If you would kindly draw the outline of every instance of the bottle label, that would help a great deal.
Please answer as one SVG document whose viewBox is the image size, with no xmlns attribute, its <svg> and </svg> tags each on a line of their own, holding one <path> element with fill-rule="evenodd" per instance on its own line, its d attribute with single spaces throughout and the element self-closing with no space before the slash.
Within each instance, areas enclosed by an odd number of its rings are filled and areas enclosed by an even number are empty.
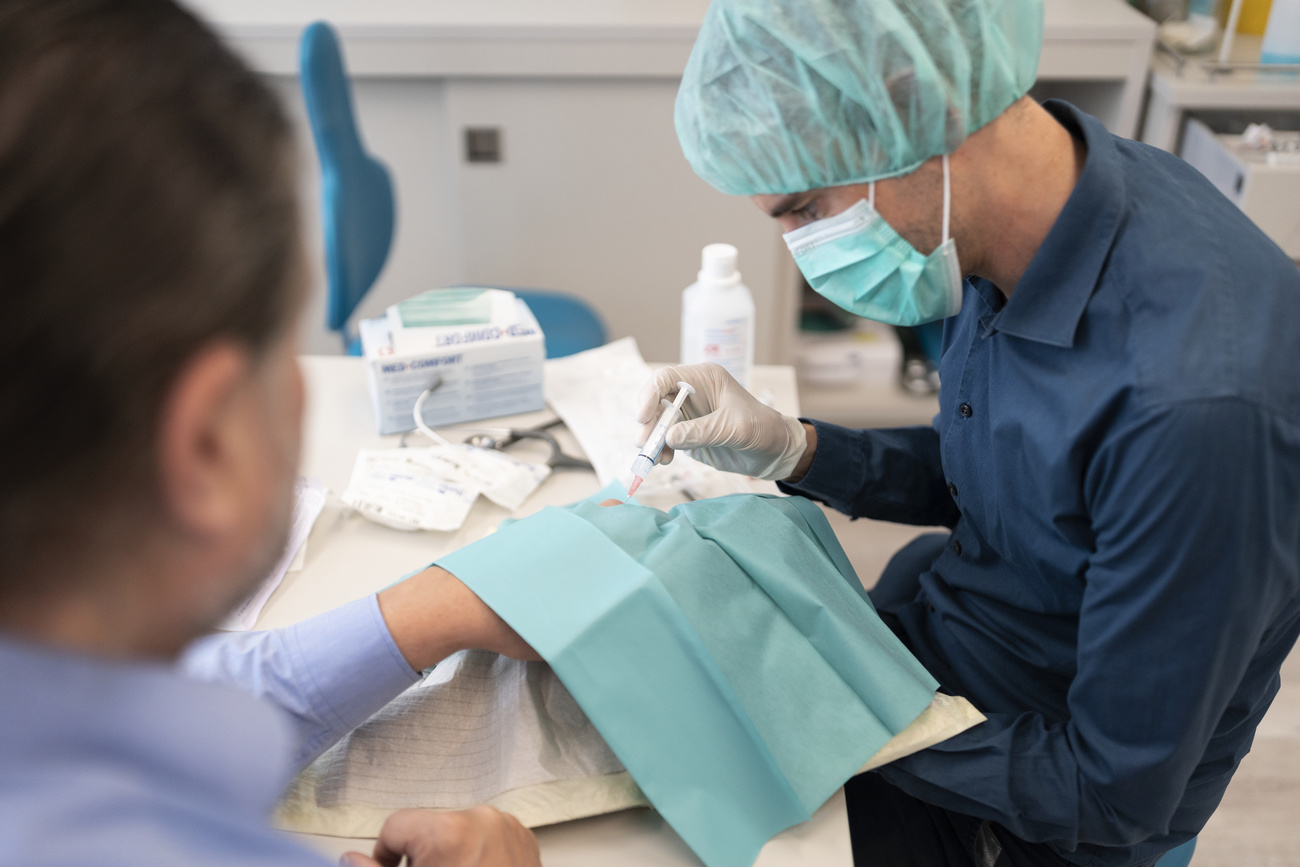
<svg viewBox="0 0 1300 867">
<path fill-rule="evenodd" d="M 747 351 L 748 316 L 712 322 L 703 328 L 702 353 L 701 361 L 718 363 L 728 370 L 735 378 L 740 379 L 744 376 Z"/>
</svg>

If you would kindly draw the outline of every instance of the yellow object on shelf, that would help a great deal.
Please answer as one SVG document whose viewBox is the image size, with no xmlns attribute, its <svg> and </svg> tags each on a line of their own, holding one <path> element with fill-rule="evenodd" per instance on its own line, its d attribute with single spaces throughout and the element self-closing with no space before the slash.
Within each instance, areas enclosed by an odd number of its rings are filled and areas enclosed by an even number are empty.
<svg viewBox="0 0 1300 867">
<path fill-rule="evenodd" d="M 1265 31 L 1273 0 L 1243 0 L 1241 11 L 1236 32 L 1240 34 L 1255 35 L 1262 35 Z M 1221 0 L 1218 11 L 1218 19 L 1221 27 L 1225 27 L 1231 5 L 1230 0 Z"/>
</svg>

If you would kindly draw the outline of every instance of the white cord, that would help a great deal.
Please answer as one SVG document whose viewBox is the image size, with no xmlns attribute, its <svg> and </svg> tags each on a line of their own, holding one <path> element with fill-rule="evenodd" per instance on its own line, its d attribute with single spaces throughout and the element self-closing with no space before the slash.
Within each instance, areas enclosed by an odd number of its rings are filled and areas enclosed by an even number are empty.
<svg viewBox="0 0 1300 867">
<path fill-rule="evenodd" d="M 943 243 L 947 242 L 949 238 L 950 218 L 950 197 L 951 190 L 949 168 L 949 158 L 946 153 L 942 158 L 944 177 L 942 232 Z"/>
<path fill-rule="evenodd" d="M 443 383 L 440 376 L 432 385 L 424 390 L 416 400 L 413 410 L 413 417 L 417 430 L 439 445 L 451 445 L 451 443 L 428 427 L 423 419 L 422 408 L 427 397 Z"/>
</svg>

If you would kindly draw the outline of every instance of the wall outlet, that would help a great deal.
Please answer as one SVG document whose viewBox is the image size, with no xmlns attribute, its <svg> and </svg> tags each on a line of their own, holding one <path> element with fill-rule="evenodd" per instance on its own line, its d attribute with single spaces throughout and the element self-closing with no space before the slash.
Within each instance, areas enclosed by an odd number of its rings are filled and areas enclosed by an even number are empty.
<svg viewBox="0 0 1300 867">
<path fill-rule="evenodd" d="M 501 130 L 495 127 L 467 127 L 465 131 L 465 161 L 471 163 L 498 163 L 502 161 Z"/>
</svg>

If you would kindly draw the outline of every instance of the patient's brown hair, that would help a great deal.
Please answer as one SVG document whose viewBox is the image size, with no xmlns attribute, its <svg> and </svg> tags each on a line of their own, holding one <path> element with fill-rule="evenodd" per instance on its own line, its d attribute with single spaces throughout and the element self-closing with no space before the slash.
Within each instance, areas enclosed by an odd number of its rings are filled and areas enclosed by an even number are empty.
<svg viewBox="0 0 1300 867">
<path fill-rule="evenodd" d="M 154 489 L 154 434 L 166 390 L 187 359 L 210 340 L 227 337 L 260 351 L 282 333 L 295 308 L 300 252 L 289 124 L 270 91 L 195 18 L 167 0 L 0 0 L 0 596 L 16 588 L 33 556 L 51 546 L 83 544 L 110 516 L 148 501 Z"/>
</svg>

